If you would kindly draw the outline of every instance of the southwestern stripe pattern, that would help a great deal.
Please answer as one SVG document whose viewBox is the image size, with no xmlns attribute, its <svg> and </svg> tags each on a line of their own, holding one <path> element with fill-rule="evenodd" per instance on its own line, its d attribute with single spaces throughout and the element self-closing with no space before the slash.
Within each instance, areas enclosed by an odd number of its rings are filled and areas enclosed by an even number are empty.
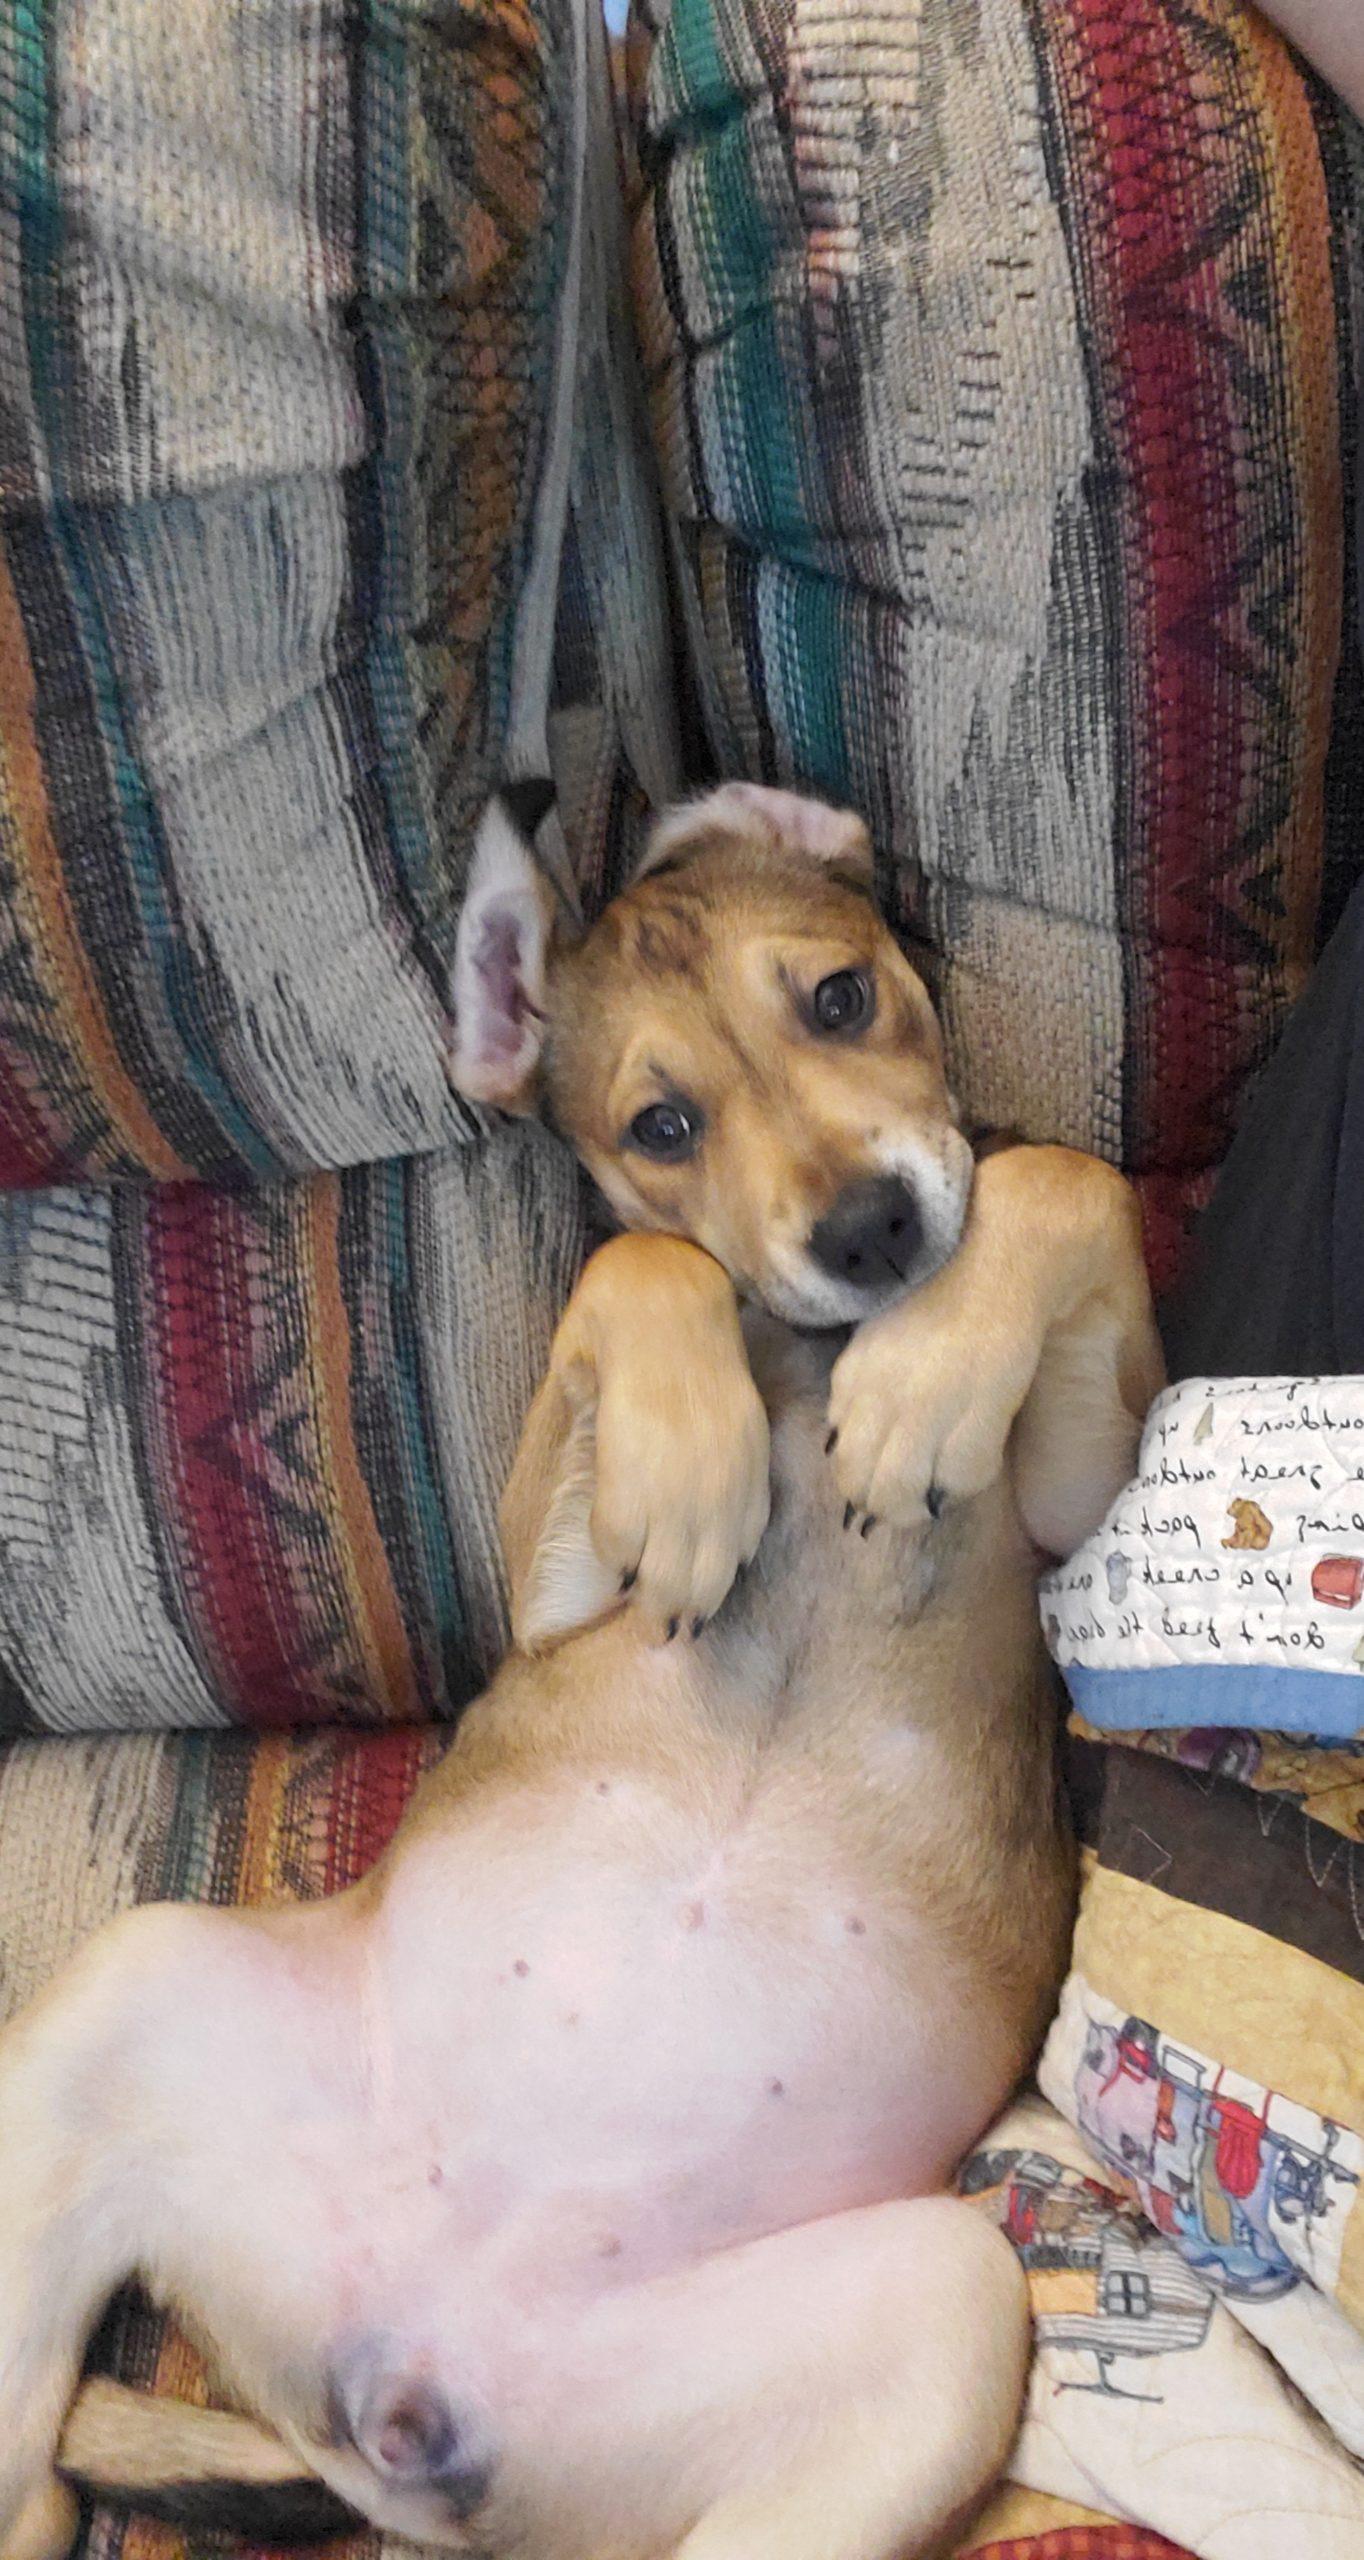
<svg viewBox="0 0 1364 2560">
<path fill-rule="evenodd" d="M 1360 677 L 1344 563 L 1353 497 L 1364 154 L 1360 136 L 1240 0 L 913 0 L 675 0 L 649 51 L 637 105 L 643 184 L 634 237 L 637 298 L 663 471 L 711 734 L 723 768 L 804 782 L 871 813 L 893 910 L 935 967 L 958 1084 L 973 1116 L 1098 1149 L 1143 1178 L 1159 1277 L 1173 1268 L 1185 1214 L 1224 1152 L 1239 1092 L 1280 1025 L 1364 842 Z"/>
<path fill-rule="evenodd" d="M 580 58 L 572 0 L 465 0 L 450 9 L 386 0 L 268 10 L 250 0 L 20 1 L 0 25 L 0 1184 L 31 1185 L 121 1174 L 268 1178 L 465 1141 L 471 1127 L 441 1072 L 447 968 L 472 821 L 504 759 L 525 632 L 550 630 L 565 481 L 562 384 L 572 380 Z"/>
<path fill-rule="evenodd" d="M 566 1149 L 529 1123 L 446 1154 L 236 1191 L 185 1183 L 9 1194 L 0 1209 L 0 1730 L 327 1724 L 450 1717 L 481 1685 L 506 1643 L 495 1508 L 583 1246 L 579 1174 Z"/>
</svg>

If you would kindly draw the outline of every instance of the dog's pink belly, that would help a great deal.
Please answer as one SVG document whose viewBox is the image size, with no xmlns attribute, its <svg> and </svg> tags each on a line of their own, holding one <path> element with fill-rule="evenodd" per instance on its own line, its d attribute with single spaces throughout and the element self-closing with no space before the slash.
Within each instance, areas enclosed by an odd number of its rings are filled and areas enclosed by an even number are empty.
<svg viewBox="0 0 1364 2560">
<path fill-rule="evenodd" d="M 642 2280 L 701 2253 L 847 2208 L 939 2187 L 1002 2093 L 987 2036 L 945 1985 L 940 1949 L 914 1942 L 829 1865 L 796 1871 L 758 1826 L 697 1858 L 646 1823 L 636 1840 L 627 1821 L 551 1825 L 540 1857 L 493 1826 L 422 1844 L 398 1873 L 365 1953 L 366 2104 L 321 2130 L 317 2177 L 329 2196 L 342 2319 L 411 2317 L 423 2295 L 439 2328 L 438 2296 L 541 2313 L 550 2299 Z"/>
</svg>

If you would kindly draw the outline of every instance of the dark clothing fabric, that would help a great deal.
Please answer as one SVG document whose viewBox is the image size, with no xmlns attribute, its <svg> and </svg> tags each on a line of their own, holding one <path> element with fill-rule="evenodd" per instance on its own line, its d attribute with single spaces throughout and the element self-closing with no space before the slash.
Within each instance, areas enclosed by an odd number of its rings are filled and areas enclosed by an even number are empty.
<svg viewBox="0 0 1364 2560">
<path fill-rule="evenodd" d="M 1364 886 L 1359 883 L 1252 1099 L 1195 1238 L 1185 1281 L 1164 1316 L 1171 1376 L 1364 1373 Z"/>
</svg>

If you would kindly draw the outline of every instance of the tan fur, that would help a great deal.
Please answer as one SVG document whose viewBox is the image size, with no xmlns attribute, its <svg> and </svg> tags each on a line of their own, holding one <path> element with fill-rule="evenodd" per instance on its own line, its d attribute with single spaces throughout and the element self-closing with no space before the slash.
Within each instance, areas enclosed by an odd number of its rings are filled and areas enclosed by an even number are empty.
<svg viewBox="0 0 1364 2560">
<path fill-rule="evenodd" d="M 587 1264 L 527 1423 L 502 1513 L 518 1649 L 463 1724 L 374 1875 L 336 1903 L 292 1914 L 142 1913 L 116 1927 L 0 2043 L 0 2555 L 39 2560 L 54 2449 L 85 2331 L 112 2284 L 138 2264 L 214 2350 L 234 2387 L 334 2489 L 380 2523 L 459 2545 L 452 2510 L 377 2473 L 328 2418 L 332 2246 L 278 2136 L 252 2130 L 318 2022 L 306 2103 L 366 2202 L 361 2267 L 394 2267 L 384 2321 L 435 2287 L 418 2369 L 469 2400 L 471 2442 L 490 2451 L 477 2540 L 550 2560 L 683 2551 L 689 2560 L 883 2560 L 928 2548 L 968 2511 L 1004 2457 L 1026 2366 L 1024 2288 L 1007 2244 L 941 2189 L 1036 2047 L 1065 1957 L 1074 1868 L 1055 1783 L 1052 1691 L 1038 1636 L 1033 1545 L 1078 1540 L 1126 1477 L 1159 1364 L 1131 1194 L 1110 1169 L 1061 1149 L 1004 1149 L 979 1164 L 960 1241 L 963 1157 L 928 999 L 850 873 L 866 866 L 855 820 L 734 791 L 669 821 L 660 859 L 578 947 L 547 959 L 547 1101 L 631 1228 Z M 809 1226 L 889 1148 L 934 1184 L 949 1256 L 850 1333 L 805 1335 L 777 1320 L 800 1294 Z M 476 2085 L 512 2113 L 487 2139 L 509 2157 L 548 2116 L 518 2207 L 461 2225 L 447 2283 L 421 2149 Z M 705 1108 L 706 1143 L 688 1166 L 646 1166 L 624 1138 L 641 1105 L 681 1085 Z M 855 964 L 876 972 L 876 1020 L 857 1042 L 814 1039 L 802 1003 L 821 974 Z M 222 2063 L 234 2106 L 229 2184 L 213 2184 L 215 2123 L 197 2075 Z M 504 2399 L 500 2302 L 536 2306 Z M 487 2056 L 472 2024 L 492 2001 L 506 2041 Z M 513 1054 L 478 1022 L 466 1022 L 471 1055 Z M 585 2078 L 568 2059 L 589 2027 L 600 2037 Z"/>
</svg>

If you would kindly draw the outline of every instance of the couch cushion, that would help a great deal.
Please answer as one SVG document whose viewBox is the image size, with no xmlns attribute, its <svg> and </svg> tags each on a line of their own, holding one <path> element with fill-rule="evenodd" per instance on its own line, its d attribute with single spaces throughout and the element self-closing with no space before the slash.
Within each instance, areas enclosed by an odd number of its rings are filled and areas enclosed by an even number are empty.
<svg viewBox="0 0 1364 2560">
<path fill-rule="evenodd" d="M 441 1071 L 450 945 L 473 819 L 504 760 L 543 769 L 543 740 L 577 339 L 581 184 L 590 118 L 580 15 L 532 0 L 469 0 L 451 12 L 400 0 L 379 10 L 260 9 L 253 0 L 88 0 L 88 6 L 6 14 L 0 33 L 0 141 L 6 244 L 0 267 L 0 1183 L 52 1182 L 131 1171 L 169 1178 L 330 1168 L 460 1139 L 469 1126 Z"/>
<path fill-rule="evenodd" d="M 602 29 L 589 15 L 573 105 L 590 137 L 579 227 L 571 436 L 519 609 L 505 544 L 532 542 L 548 357 L 532 286 L 572 210 L 546 175 L 564 102 L 556 14 L 462 10 L 458 45 L 416 8 L 355 21 L 357 78 L 403 87 L 406 141 L 375 129 L 373 182 L 404 169 L 416 196 L 444 186 L 421 121 L 444 99 L 451 193 L 413 272 L 430 273 L 448 219 L 443 304 L 397 292 L 384 324 L 389 366 L 384 525 L 396 571 L 459 620 L 405 639 L 378 574 L 349 601 L 354 624 L 342 663 L 301 703 L 261 695 L 260 768 L 211 755 L 201 777 L 213 800 L 212 894 L 241 903 L 242 951 L 273 992 L 262 1012 L 190 923 L 184 950 L 116 934 L 100 958 L 133 1023 L 195 944 L 225 998 L 215 1024 L 239 1066 L 260 1039 L 320 1159 L 443 1135 L 459 1143 L 418 1169 L 384 1161 L 309 1181 L 55 1190 L 0 1198 L 0 1729 L 387 1719 L 452 1713 L 496 1660 L 505 1636 L 494 1508 L 583 1241 L 578 1184 L 566 1154 L 534 1130 L 494 1129 L 447 1101 L 436 1046 L 445 1018 L 418 969 L 388 828 L 388 786 L 417 771 L 433 949 L 447 945 L 463 863 L 462 827 L 499 743 L 542 735 L 585 908 L 618 884 L 678 772 L 659 526 L 625 323 L 621 220 Z M 232 471 L 259 447 L 279 581 L 252 599 L 253 626 L 300 650 L 311 628 L 291 564 L 291 511 L 314 503 L 287 417 L 217 416 L 207 403 L 178 468 L 211 451 L 223 485 L 84 512 L 124 545 L 165 522 L 193 553 L 206 509 L 237 518 L 256 500 Z M 378 654 L 392 723 L 366 804 L 368 831 L 319 842 L 316 878 L 296 858 L 291 811 L 318 737 L 344 762 L 362 740 L 344 707 Z M 99 99 L 129 48 L 151 47 L 157 78 L 139 115 L 189 123 L 202 188 L 233 186 L 236 97 L 209 80 L 193 96 L 176 82 L 158 7 L 125 13 L 80 77 Z M 334 339 L 338 382 L 354 354 L 358 310 L 273 334 L 251 298 L 217 308 L 197 267 L 160 313 L 187 333 L 228 330 L 238 366 L 223 377 L 229 405 L 273 354 L 276 392 Z M 214 22 L 253 99 L 291 95 L 255 147 L 284 154 L 311 39 L 308 13 L 261 19 L 226 9 Z M 231 579 L 192 584 L 173 544 L 176 632 L 206 650 L 204 683 L 233 680 Z M 53 1001 L 24 1088 L 80 1107 L 72 1014 Z M 46 785 L 77 787 L 85 753 L 59 696 L 44 702 Z M 82 837 L 82 882 L 101 914 L 118 908 L 122 838 Z M 34 842 L 0 835 L 0 909 L 32 915 Z M 344 980 L 351 1027 L 382 1064 L 383 1108 L 340 1016 L 324 1070 L 310 1040 Z M 190 208 L 152 198 L 135 284 L 152 292 L 157 225 L 190 225 Z M 297 218 L 300 293 L 310 222 L 355 220 L 330 194 Z M 351 856 L 368 868 L 364 932 L 345 924 Z M 343 530 L 343 489 L 379 465 L 366 447 L 325 499 Z M 5 1000 L 19 982 L 0 956 L 0 1130 L 5 1126 Z M 346 169 L 354 115 L 340 98 L 325 131 Z M 93 1119 L 75 1156 L 102 1169 L 134 1159 L 95 1141 Z M 457 487 L 430 484 L 431 438 L 444 439 Z M 450 698 L 426 719 L 417 681 L 433 669 Z M 478 482 L 512 471 L 505 524 Z M 57 864 L 50 915 L 79 924 Z M 43 1152 L 6 1160 L 0 1137 L 0 1180 L 39 1167 Z M 460 282 L 459 243 L 480 263 L 477 294 Z M 430 551 L 427 504 L 459 556 Z M 83 468 L 114 471 L 92 428 Z M 268 890 L 256 858 L 268 839 L 280 894 Z M 487 190 L 507 238 L 477 209 Z M 0 809 L 7 735 L 0 703 Z M 138 679 L 140 641 L 119 680 Z"/>
<path fill-rule="evenodd" d="M 498 1660 L 505 1638 L 495 1507 L 581 1251 L 580 1179 L 568 1151 L 533 1124 L 509 1125 L 450 1153 L 234 1192 L 193 1184 L 0 1194 L 0 1729 L 372 1721 L 451 1715 Z"/>
<path fill-rule="evenodd" d="M 649 58 L 636 113 L 645 185 L 636 228 L 637 293 L 663 471 L 712 739 L 724 769 L 801 781 L 869 812 L 894 913 L 935 958 L 956 1078 L 972 1115 L 1097 1149 L 1144 1178 L 1163 1276 L 1183 1209 L 1224 1153 L 1239 1090 L 1279 1026 L 1362 844 L 1361 697 L 1346 542 L 1359 394 L 1361 139 L 1248 7 L 1018 0 L 829 7 L 826 0 L 674 0 Z"/>
</svg>

